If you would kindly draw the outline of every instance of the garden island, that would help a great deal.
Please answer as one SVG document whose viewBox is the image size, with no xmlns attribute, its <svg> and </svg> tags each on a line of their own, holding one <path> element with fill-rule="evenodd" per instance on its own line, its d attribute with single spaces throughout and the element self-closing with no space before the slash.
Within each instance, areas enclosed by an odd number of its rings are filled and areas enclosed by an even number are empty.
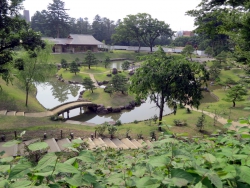
<svg viewBox="0 0 250 188">
<path fill-rule="evenodd" d="M 189 188 L 216 187 L 250 187 L 249 109 L 250 57 L 250 26 L 249 1 L 213 0 L 202 0 L 197 9 L 186 11 L 187 16 L 194 17 L 196 29 L 191 32 L 177 32 L 172 30 L 168 24 L 146 13 L 139 13 L 135 15 L 128 15 L 117 23 L 105 17 L 96 16 L 92 24 L 85 18 L 74 19 L 69 16 L 62 0 L 53 0 L 45 10 L 36 12 L 28 24 L 18 11 L 22 8 L 22 0 L 5 0 L 1 3 L 0 26 L 0 165 L 0 187 L 136 187 L 141 188 L 150 187 L 185 187 Z"/>
</svg>

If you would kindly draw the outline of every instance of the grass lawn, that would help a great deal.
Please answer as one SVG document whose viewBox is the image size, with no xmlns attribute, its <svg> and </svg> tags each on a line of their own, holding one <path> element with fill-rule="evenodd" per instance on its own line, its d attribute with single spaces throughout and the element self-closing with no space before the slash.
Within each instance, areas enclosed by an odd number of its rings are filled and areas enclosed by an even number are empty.
<svg viewBox="0 0 250 188">
<path fill-rule="evenodd" d="M 24 90 L 21 88 L 19 83 L 15 80 L 13 80 L 13 84 L 9 83 L 7 86 L 6 84 L 1 78 L 0 80 L 0 84 L 2 88 L 2 92 L 0 89 L 0 110 L 16 111 L 25 112 L 40 112 L 45 111 L 45 108 L 41 105 L 39 103 L 36 98 L 36 90 L 34 89 L 30 92 L 28 100 L 28 107 L 25 106 L 25 102 L 26 96 Z"/>
<path fill-rule="evenodd" d="M 240 69 L 232 69 L 230 70 L 221 70 L 220 77 L 221 82 L 225 82 L 228 78 L 230 78 L 235 81 L 236 81 L 236 82 L 240 80 L 240 77 L 236 75 L 243 75 L 241 76 L 245 75 L 245 74 L 244 70 Z"/>
<path fill-rule="evenodd" d="M 61 69 L 60 69 L 57 74 L 60 75 L 62 74 L 63 79 L 70 81 L 73 81 L 82 82 L 85 77 L 89 77 L 89 74 L 79 73 L 78 72 L 75 76 L 75 74 L 70 72 L 69 70 Z"/>
<path fill-rule="evenodd" d="M 234 108 L 232 108 L 233 103 L 231 102 L 227 102 L 223 100 L 222 99 L 226 97 L 227 90 L 224 91 L 224 89 L 218 89 L 213 91 L 214 94 L 219 97 L 219 101 L 218 102 L 210 103 L 203 103 L 200 105 L 200 109 L 202 109 L 205 111 L 213 112 L 216 110 L 221 113 L 221 117 L 222 116 L 225 118 L 234 120 L 238 120 L 238 118 L 243 117 L 248 117 L 249 115 L 249 111 L 243 109 L 246 107 L 250 106 L 250 102 L 248 98 L 249 97 L 245 97 L 246 101 L 236 102 L 236 107 Z"/>
<path fill-rule="evenodd" d="M 126 105 L 133 100 L 134 100 L 134 97 L 130 95 L 126 95 L 119 93 L 115 93 L 110 96 L 110 94 L 103 91 L 105 90 L 101 88 L 96 88 L 98 89 L 94 90 L 94 93 L 91 93 L 91 91 L 88 91 L 84 92 L 83 97 L 85 99 L 87 99 L 93 102 L 94 103 L 98 104 L 102 104 L 107 107 L 108 106 L 117 107 L 121 106 Z"/>
<path fill-rule="evenodd" d="M 135 51 L 118 50 L 114 50 L 113 53 L 105 52 L 98 52 L 94 53 L 95 56 L 98 60 L 103 61 L 105 57 L 105 56 L 109 56 L 111 59 L 118 58 L 125 58 L 133 60 L 136 60 L 136 57 L 139 56 L 145 55 L 148 53 L 146 52 L 140 52 L 139 54 L 134 52 Z M 73 61 L 77 58 L 79 58 L 81 62 L 82 61 L 84 60 L 86 53 L 77 53 L 73 54 L 69 53 L 61 54 L 52 54 L 51 61 L 53 63 L 60 63 L 62 58 L 63 59 L 64 59 L 69 63 Z"/>
<path fill-rule="evenodd" d="M 91 69 L 87 69 L 89 68 L 86 66 L 81 67 L 80 71 L 85 73 L 98 74 L 102 74 L 109 73 L 110 71 L 110 69 L 106 69 L 105 67 L 101 67 L 98 65 L 96 66 L 92 66 Z"/>
</svg>

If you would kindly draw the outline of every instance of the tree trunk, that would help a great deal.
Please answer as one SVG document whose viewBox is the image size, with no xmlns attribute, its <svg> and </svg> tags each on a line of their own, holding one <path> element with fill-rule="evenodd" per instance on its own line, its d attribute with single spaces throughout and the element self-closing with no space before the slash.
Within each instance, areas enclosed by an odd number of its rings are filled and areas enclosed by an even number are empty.
<svg viewBox="0 0 250 188">
<path fill-rule="evenodd" d="M 75 74 L 76 76 L 76 71 Z"/>
<path fill-rule="evenodd" d="M 190 59 L 192 62 L 192 54 L 190 54 Z"/>
<path fill-rule="evenodd" d="M 140 50 L 141 46 L 139 42 L 139 44 L 138 53 L 140 53 Z"/>
<path fill-rule="evenodd" d="M 235 107 L 236 103 L 235 105 L 235 101 L 231 101 L 233 102 L 233 107 Z"/>
<path fill-rule="evenodd" d="M 162 131 L 162 127 L 161 129 L 162 121 L 164 106 L 164 100 L 163 96 L 161 96 L 160 103 L 160 107 L 159 118 L 158 129 L 161 133 Z"/>
<path fill-rule="evenodd" d="M 25 105 L 27 108 L 28 104 L 28 96 L 29 90 L 30 89 L 26 88 L 26 100 Z"/>
<path fill-rule="evenodd" d="M 90 69 L 90 65 L 88 65 L 89 70 Z"/>
<path fill-rule="evenodd" d="M 150 52 L 152 52 L 152 45 L 150 45 Z"/>
</svg>

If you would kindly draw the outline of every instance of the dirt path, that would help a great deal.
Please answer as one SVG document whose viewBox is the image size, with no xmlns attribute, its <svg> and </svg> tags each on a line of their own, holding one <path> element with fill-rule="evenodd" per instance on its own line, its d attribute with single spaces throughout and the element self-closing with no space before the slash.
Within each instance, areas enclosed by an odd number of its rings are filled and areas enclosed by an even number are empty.
<svg viewBox="0 0 250 188">
<path fill-rule="evenodd" d="M 202 112 L 206 115 L 212 118 L 214 118 L 215 114 L 210 112 L 199 110 L 195 108 L 189 107 L 191 106 L 185 106 L 188 108 L 194 111 L 202 113 Z M 231 130 L 235 130 L 239 129 L 236 127 L 240 127 L 249 126 L 246 124 L 240 124 L 239 122 L 234 121 L 233 120 L 232 125 L 229 129 Z M 228 120 L 222 117 L 218 116 L 217 121 L 218 122 L 224 125 L 228 123 L 227 121 Z"/>
</svg>

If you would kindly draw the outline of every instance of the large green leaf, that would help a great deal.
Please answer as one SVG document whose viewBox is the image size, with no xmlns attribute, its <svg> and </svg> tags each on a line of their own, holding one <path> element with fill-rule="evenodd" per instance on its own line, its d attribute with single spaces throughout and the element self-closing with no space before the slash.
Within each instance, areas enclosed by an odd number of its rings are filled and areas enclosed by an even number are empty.
<svg viewBox="0 0 250 188">
<path fill-rule="evenodd" d="M 152 157 L 148 162 L 148 164 L 152 165 L 154 167 L 162 167 L 166 166 L 170 163 L 170 159 L 165 155 L 161 155 L 163 156 Z"/>
<path fill-rule="evenodd" d="M 186 179 L 180 178 L 179 178 L 173 177 L 175 178 L 166 178 L 161 182 L 166 185 L 170 185 L 171 187 L 171 185 L 179 187 L 182 187 L 187 186 L 188 182 L 189 183 Z"/>
<path fill-rule="evenodd" d="M 220 178 L 216 173 L 211 173 L 211 172 L 207 174 L 208 179 L 210 180 L 212 184 L 214 184 L 216 188 L 223 188 L 223 184 Z"/>
<path fill-rule="evenodd" d="M 236 168 L 237 175 L 239 176 L 241 182 L 244 182 L 250 185 L 250 168 L 246 166 L 240 166 Z"/>
<path fill-rule="evenodd" d="M 49 147 L 47 143 L 45 142 L 38 142 L 31 144 L 27 147 L 32 151 L 42 150 L 45 149 Z"/>
<path fill-rule="evenodd" d="M 80 152 L 79 156 L 75 157 L 78 159 L 84 161 L 82 162 L 90 163 L 94 163 L 95 161 L 95 160 L 94 156 L 93 156 L 91 151 L 85 150 L 81 152 Z"/>
<path fill-rule="evenodd" d="M 82 186 L 83 181 L 82 178 L 82 174 L 81 173 L 77 173 L 79 174 L 75 174 L 73 177 L 69 178 L 66 178 L 66 182 L 73 186 L 78 186 L 76 187 Z"/>
<path fill-rule="evenodd" d="M 202 182 L 201 181 L 197 183 L 194 187 L 195 188 L 202 188 Z"/>
<path fill-rule="evenodd" d="M 18 144 L 22 141 L 14 140 L 10 140 L 12 141 L 9 141 L 3 144 L 2 146 L 5 147 L 10 147 Z"/>
<path fill-rule="evenodd" d="M 144 177 L 142 178 L 136 182 L 136 187 L 139 188 L 157 188 L 159 187 L 161 183 L 157 180 L 150 177 Z"/>
<path fill-rule="evenodd" d="M 7 180 L 1 180 L 0 183 L 0 187 L 2 188 L 9 187 L 8 184 L 9 186 L 9 181 Z"/>
<path fill-rule="evenodd" d="M 57 163 L 56 166 L 56 170 L 57 172 L 70 173 L 75 173 L 73 174 L 77 173 L 80 173 L 76 168 L 68 164 L 64 163 Z"/>
<path fill-rule="evenodd" d="M 182 169 L 172 169 L 171 172 L 171 177 L 174 178 L 178 178 L 187 180 L 189 183 L 193 182 L 195 178 L 189 173 L 185 171 Z"/>
<path fill-rule="evenodd" d="M 55 165 L 57 159 L 57 155 L 56 157 L 55 153 L 49 153 L 46 155 L 39 161 L 37 166 L 36 167 L 37 171 L 38 170 L 42 169 L 48 166 L 52 166 Z"/>
<path fill-rule="evenodd" d="M 33 182 L 26 180 L 19 180 L 15 182 L 16 183 L 11 184 L 10 188 L 22 188 L 27 187 Z"/>
<path fill-rule="evenodd" d="M 6 173 L 4 172 L 6 172 L 10 169 L 10 165 L 0 165 L 0 172 Z"/>
<path fill-rule="evenodd" d="M 3 163 L 9 163 L 15 159 L 12 157 L 7 157 L 5 158 L 0 159 L 0 162 Z"/>
<path fill-rule="evenodd" d="M 39 176 L 46 177 L 51 175 L 53 171 L 50 171 L 46 172 L 42 172 L 34 173 L 34 175 Z M 55 171 L 54 174 L 57 174 Z"/>
<path fill-rule="evenodd" d="M 216 161 L 216 160 L 215 156 L 211 155 L 213 154 L 207 153 L 203 155 L 204 159 L 210 163 L 215 163 Z"/>
<path fill-rule="evenodd" d="M 89 186 L 93 184 L 97 183 L 96 178 L 95 176 L 90 174 L 91 173 L 85 173 L 82 178 L 83 178 L 83 185 L 88 186 Z"/>
<path fill-rule="evenodd" d="M 23 178 L 26 174 L 30 172 L 30 170 L 31 166 L 32 168 L 31 163 L 27 162 L 22 164 L 18 164 L 13 168 L 12 168 L 8 179 L 14 179 Z"/>
</svg>

